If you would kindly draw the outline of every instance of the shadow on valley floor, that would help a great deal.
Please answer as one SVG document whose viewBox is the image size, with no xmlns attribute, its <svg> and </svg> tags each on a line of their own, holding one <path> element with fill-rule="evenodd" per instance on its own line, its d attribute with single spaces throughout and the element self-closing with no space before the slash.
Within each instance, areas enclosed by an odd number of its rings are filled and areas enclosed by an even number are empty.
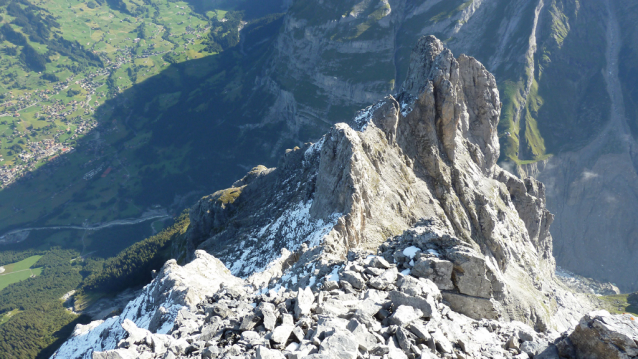
<svg viewBox="0 0 638 359">
<path fill-rule="evenodd" d="M 95 117 L 99 123 L 98 127 L 84 137 L 72 153 L 61 155 L 0 192 L 0 235 L 16 228 L 104 223 L 115 219 L 138 217 L 148 210 L 167 207 L 172 215 L 191 205 L 200 196 L 230 184 L 257 164 L 276 165 L 275 158 L 271 157 L 273 145 L 294 147 L 297 143 L 292 140 L 280 139 L 279 133 L 284 131 L 285 122 L 277 121 L 257 126 L 272 105 L 274 97 L 260 81 L 273 42 L 282 24 L 282 15 L 273 15 L 251 23 L 243 30 L 241 44 L 219 54 L 172 65 L 161 73 L 144 81 L 121 93 L 96 110 Z M 49 245 L 79 248 L 84 245 L 81 231 L 63 238 L 40 235 L 36 244 L 28 240 L 21 244 L 5 245 L 1 248 L 18 250 Z M 109 250 L 109 255 L 149 235 L 145 233 L 139 238 L 135 235 Z M 116 235 L 128 238 L 124 232 Z"/>
</svg>

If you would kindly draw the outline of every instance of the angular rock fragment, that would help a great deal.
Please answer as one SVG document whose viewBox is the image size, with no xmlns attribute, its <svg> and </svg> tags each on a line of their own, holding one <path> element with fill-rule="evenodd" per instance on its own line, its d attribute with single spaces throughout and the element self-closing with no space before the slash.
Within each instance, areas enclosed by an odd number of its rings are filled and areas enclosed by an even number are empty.
<svg viewBox="0 0 638 359">
<path fill-rule="evenodd" d="M 294 314 L 295 312 L 295 318 L 299 318 L 305 315 L 309 315 L 314 301 L 314 295 L 309 287 L 304 288 L 306 289 L 299 289 L 297 295 L 295 303 Z"/>
<path fill-rule="evenodd" d="M 422 311 L 411 306 L 405 305 L 400 305 L 395 311 L 388 319 L 390 324 L 399 326 L 400 327 L 404 327 L 408 325 L 414 321 L 418 319 L 423 315 Z"/>
<path fill-rule="evenodd" d="M 378 256 L 374 256 L 370 261 L 369 267 L 370 266 L 375 268 L 384 269 L 389 269 L 391 265 L 383 258 Z"/>
<path fill-rule="evenodd" d="M 288 340 L 294 328 L 295 327 L 289 324 L 282 324 L 274 329 L 273 331 L 270 339 L 275 343 L 281 345 L 285 345 Z"/>
<path fill-rule="evenodd" d="M 256 358 L 259 359 L 285 359 L 285 357 L 280 351 L 276 350 L 272 350 L 262 346 L 259 346 L 256 351 Z"/>
<path fill-rule="evenodd" d="M 357 289 L 362 289 L 365 284 L 364 280 L 359 273 L 352 271 L 344 271 L 342 275 L 341 276 L 342 280 L 348 283 L 353 287 Z"/>
<path fill-rule="evenodd" d="M 356 359 L 358 352 L 358 343 L 353 340 L 349 335 L 340 332 L 327 337 L 321 344 L 319 354 L 327 355 L 332 358 L 351 359 Z"/>
<path fill-rule="evenodd" d="M 377 289 L 384 290 L 388 288 L 396 282 L 398 274 L 398 270 L 395 268 L 391 268 L 384 271 L 380 276 L 373 278 L 368 282 L 370 286 Z"/>
<path fill-rule="evenodd" d="M 355 340 L 359 344 L 359 349 L 363 351 L 370 351 L 377 343 L 376 337 L 370 333 L 364 325 L 353 319 L 348 323 L 347 329 L 351 331 Z"/>
<path fill-rule="evenodd" d="M 430 279 L 435 283 L 440 290 L 450 290 L 454 289 L 454 285 L 452 281 L 452 277 L 453 263 L 449 261 L 436 258 L 420 258 L 415 264 L 410 273 L 416 277 Z"/>
<path fill-rule="evenodd" d="M 608 358 L 612 359 L 621 358 L 628 358 L 638 357 L 638 317 L 629 314 L 619 315 L 612 315 L 606 311 L 598 311 L 590 313 L 583 317 L 569 337 L 574 346 L 577 357 L 585 359 L 594 358 Z"/>
<path fill-rule="evenodd" d="M 275 327 L 277 318 L 276 309 L 272 303 L 262 302 L 258 308 L 263 318 L 263 324 L 267 331 L 272 331 Z"/>
<path fill-rule="evenodd" d="M 434 302 L 431 298 L 425 298 L 412 296 L 396 291 L 392 291 L 389 295 L 389 299 L 396 307 L 403 306 L 409 306 L 419 310 L 422 316 L 427 318 L 431 317 L 433 312 L 436 310 L 436 306 Z"/>
</svg>

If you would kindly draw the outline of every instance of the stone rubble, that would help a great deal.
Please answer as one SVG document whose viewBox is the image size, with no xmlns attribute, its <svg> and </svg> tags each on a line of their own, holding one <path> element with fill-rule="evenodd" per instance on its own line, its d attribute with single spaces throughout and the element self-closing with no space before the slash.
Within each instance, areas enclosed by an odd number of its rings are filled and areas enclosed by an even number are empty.
<svg viewBox="0 0 638 359">
<path fill-rule="evenodd" d="M 523 358 L 526 354 L 521 349 L 527 341 L 535 343 L 532 348 L 551 346 L 552 338 L 518 322 L 504 323 L 492 320 L 475 320 L 451 310 L 445 302 L 437 285 L 427 278 L 397 272 L 397 264 L 391 264 L 381 256 L 371 256 L 352 262 L 345 262 L 339 274 L 340 280 L 335 286 L 324 281 L 319 289 L 313 291 L 308 287 L 296 290 L 274 290 L 264 293 L 245 282 L 222 287 L 215 293 L 196 305 L 193 311 L 186 307 L 180 310 L 172 330 L 165 334 L 158 334 L 139 328 L 129 319 L 121 324 L 127 335 L 117 343 L 117 349 L 92 354 L 93 359 L 162 358 L 352 358 L 482 358 L 488 356 L 498 358 Z M 369 285 L 382 277 L 386 284 L 382 290 Z M 380 266 L 386 269 L 375 274 L 370 272 Z"/>
<path fill-rule="evenodd" d="M 371 256 L 344 262 L 339 274 L 341 280 L 334 285 L 327 279 L 314 291 L 308 287 L 296 290 L 281 289 L 265 292 L 239 279 L 228 286 L 223 285 L 212 295 L 207 297 L 191 309 L 184 307 L 179 312 L 172 329 L 167 334 L 158 334 L 138 327 L 128 319 L 120 324 L 127 334 L 118 343 L 116 349 L 92 353 L 92 359 L 103 359 L 252 358 L 294 359 L 307 358 L 381 359 L 450 358 L 569 358 L 638 358 L 638 320 L 630 315 L 612 315 L 603 311 L 587 314 L 572 333 L 539 333 L 522 322 L 504 322 L 488 319 L 476 320 L 451 310 L 438 287 L 431 279 L 396 272 L 398 264 L 390 264 L 381 256 Z M 395 274 L 383 290 L 369 284 L 394 269 Z M 370 274 L 377 266 L 388 267 L 384 271 Z"/>
</svg>

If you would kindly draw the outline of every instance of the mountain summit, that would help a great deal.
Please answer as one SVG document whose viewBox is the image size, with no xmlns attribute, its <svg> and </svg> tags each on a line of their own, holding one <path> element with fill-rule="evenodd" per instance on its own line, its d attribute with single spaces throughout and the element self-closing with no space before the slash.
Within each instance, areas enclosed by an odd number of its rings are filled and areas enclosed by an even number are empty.
<svg viewBox="0 0 638 359">
<path fill-rule="evenodd" d="M 532 178 L 521 180 L 496 165 L 499 154 L 497 127 L 501 106 L 495 79 L 476 59 L 463 55 L 457 58 L 434 36 L 420 38 L 411 55 L 411 62 L 402 90 L 357 113 L 351 124 L 338 123 L 316 143 L 286 151 L 277 168 L 256 167 L 231 187 L 202 198 L 190 212 L 191 224 L 182 247 L 189 263 L 182 267 L 169 260 L 153 282 L 117 317 L 77 327 L 73 337 L 60 348 L 53 358 L 100 358 L 249 357 L 266 358 L 337 357 L 348 358 L 381 356 L 426 358 L 457 353 L 481 358 L 485 350 L 510 358 L 514 353 L 541 353 L 560 332 L 571 328 L 594 306 L 586 297 L 573 294 L 555 279 L 550 225 L 554 217 L 545 209 L 544 186 Z M 585 323 L 579 335 L 550 350 L 578 350 L 578 340 L 590 334 Z M 599 313 L 582 320 L 605 320 L 607 314 Z"/>
<path fill-rule="evenodd" d="M 404 86 L 396 96 L 389 96 L 358 113 L 351 124 L 337 124 L 315 144 L 287 151 L 276 169 L 256 168 L 232 187 L 201 199 L 191 212 L 189 250 L 203 249 L 221 259 L 235 275 L 246 277 L 268 268 L 284 248 L 302 257 L 308 247 L 308 262 L 320 258 L 323 264 L 319 272 L 301 276 L 296 286 L 306 286 L 313 277 L 317 280 L 331 270 L 332 264 L 345 259 L 348 251 L 360 249 L 374 252 L 391 237 L 395 242 L 419 234 L 421 245 L 438 251 L 454 265 L 454 286 L 444 296 L 461 310 L 467 301 L 480 304 L 482 315 L 501 316 L 528 322 L 540 328 L 548 328 L 557 308 L 541 304 L 546 298 L 543 292 L 552 292 L 554 264 L 549 226 L 554 218 L 545 208 L 544 186 L 532 179 L 520 180 L 498 166 L 499 144 L 496 131 L 501 105 L 494 77 L 474 58 L 462 55 L 458 59 L 434 36 L 419 39 L 411 55 L 411 62 Z"/>
</svg>

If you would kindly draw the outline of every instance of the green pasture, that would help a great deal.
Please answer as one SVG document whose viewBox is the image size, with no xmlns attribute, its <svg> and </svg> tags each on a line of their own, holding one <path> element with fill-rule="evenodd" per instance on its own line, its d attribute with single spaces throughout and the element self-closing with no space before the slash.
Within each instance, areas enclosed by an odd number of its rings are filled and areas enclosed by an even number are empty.
<svg viewBox="0 0 638 359">
<path fill-rule="evenodd" d="M 16 283 L 29 278 L 33 275 L 36 276 L 40 275 L 42 271 L 42 268 L 37 268 L 31 269 L 42 256 L 40 255 L 36 255 L 25 259 L 19 262 L 14 263 L 4 266 L 5 270 L 4 272 L 0 274 L 0 290 L 4 289 L 11 284 Z"/>
<path fill-rule="evenodd" d="M 606 308 L 610 313 L 617 314 L 630 313 L 638 316 L 638 306 L 634 303 L 629 303 L 627 299 L 628 299 L 629 294 L 621 294 L 619 295 L 602 296 L 598 298 L 603 300 Z"/>
</svg>

